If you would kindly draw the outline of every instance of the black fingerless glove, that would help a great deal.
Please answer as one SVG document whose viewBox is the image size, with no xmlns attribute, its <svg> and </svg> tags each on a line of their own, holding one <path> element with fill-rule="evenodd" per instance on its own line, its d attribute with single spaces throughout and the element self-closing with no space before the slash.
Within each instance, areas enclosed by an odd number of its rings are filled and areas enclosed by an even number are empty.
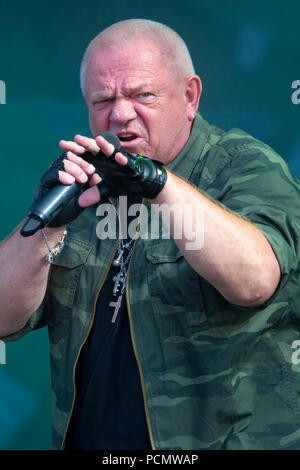
<svg viewBox="0 0 300 470">
<path fill-rule="evenodd" d="M 93 163 L 102 180 L 98 185 L 97 185 L 102 199 L 106 197 L 117 197 L 121 195 L 138 195 L 149 199 L 153 199 L 159 194 L 166 182 L 167 177 L 167 173 L 161 162 L 140 155 L 134 156 L 126 152 L 120 151 L 127 157 L 128 161 L 126 165 L 121 165 L 116 162 L 114 158 L 115 153 L 110 157 L 106 157 L 102 155 L 94 159 Z"/>
<path fill-rule="evenodd" d="M 64 171 L 64 165 L 63 160 L 67 158 L 66 153 L 63 153 L 53 162 L 49 168 L 45 173 L 40 179 L 40 185 L 35 191 L 35 200 L 31 206 L 29 210 L 33 210 L 35 204 L 39 201 L 54 187 L 59 184 L 61 184 L 59 180 L 59 170 Z M 88 187 L 88 182 L 86 185 L 82 185 L 82 190 L 77 196 L 72 198 L 69 202 L 63 209 L 48 225 L 50 227 L 57 227 L 62 226 L 68 223 L 77 218 L 77 216 L 81 213 L 83 209 L 78 204 L 78 199 L 81 193 Z"/>
</svg>

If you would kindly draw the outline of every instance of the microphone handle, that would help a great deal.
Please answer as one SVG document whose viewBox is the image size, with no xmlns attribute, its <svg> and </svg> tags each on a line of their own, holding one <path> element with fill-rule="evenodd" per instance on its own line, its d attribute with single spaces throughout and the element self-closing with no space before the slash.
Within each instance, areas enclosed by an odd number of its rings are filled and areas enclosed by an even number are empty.
<svg viewBox="0 0 300 470">
<path fill-rule="evenodd" d="M 48 194 L 34 204 L 29 213 L 27 220 L 20 231 L 21 235 L 25 237 L 32 235 L 50 223 L 55 217 L 74 196 L 79 196 L 84 185 L 77 182 L 72 183 L 74 184 L 68 185 L 59 184 L 51 189 Z M 110 132 L 106 131 L 99 134 L 102 136 L 113 145 L 116 151 L 120 150 L 120 142 L 117 136 Z M 87 151 L 81 156 L 89 162 L 93 162 L 94 159 L 100 156 L 107 158 L 101 151 L 95 156 Z"/>
<path fill-rule="evenodd" d="M 22 236 L 26 237 L 34 234 L 37 230 L 41 229 L 51 222 L 54 218 L 73 197 L 79 195 L 82 190 L 83 185 L 75 181 L 72 185 L 66 185 L 60 184 L 54 187 L 40 200 L 35 203 L 28 214 L 28 219 L 23 226 L 20 232 Z"/>
</svg>

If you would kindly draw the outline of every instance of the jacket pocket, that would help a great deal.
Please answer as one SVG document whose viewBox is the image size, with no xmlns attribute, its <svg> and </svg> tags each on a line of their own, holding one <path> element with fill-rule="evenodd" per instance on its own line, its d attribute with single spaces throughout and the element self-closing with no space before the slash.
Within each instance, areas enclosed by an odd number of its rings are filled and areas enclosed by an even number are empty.
<svg viewBox="0 0 300 470">
<path fill-rule="evenodd" d="M 174 335 L 182 333 L 182 331 L 191 328 L 196 328 L 203 324 L 207 319 L 198 275 L 186 261 L 182 254 L 172 240 L 159 240 L 159 242 L 150 244 L 146 252 L 147 266 L 147 281 L 153 309 L 158 325 L 163 331 L 169 335 Z"/>
<path fill-rule="evenodd" d="M 67 236 L 64 247 L 60 254 L 55 257 L 50 270 L 47 293 L 47 301 L 48 305 L 47 312 L 47 322 L 50 326 L 61 327 L 67 325 L 73 305 L 76 291 L 81 274 L 85 263 L 92 248 L 90 244 L 74 238 Z"/>
</svg>

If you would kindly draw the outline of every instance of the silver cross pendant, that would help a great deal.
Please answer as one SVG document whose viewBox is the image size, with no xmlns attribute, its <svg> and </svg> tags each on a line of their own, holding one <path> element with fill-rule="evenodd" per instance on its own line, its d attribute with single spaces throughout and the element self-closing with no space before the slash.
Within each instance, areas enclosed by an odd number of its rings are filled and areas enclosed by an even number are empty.
<svg viewBox="0 0 300 470">
<path fill-rule="evenodd" d="M 121 306 L 122 299 L 122 295 L 121 294 L 118 298 L 117 302 L 115 302 L 111 301 L 109 304 L 110 307 L 114 307 L 114 313 L 112 318 L 111 321 L 113 323 L 115 322 L 118 314 L 118 312 Z"/>
</svg>

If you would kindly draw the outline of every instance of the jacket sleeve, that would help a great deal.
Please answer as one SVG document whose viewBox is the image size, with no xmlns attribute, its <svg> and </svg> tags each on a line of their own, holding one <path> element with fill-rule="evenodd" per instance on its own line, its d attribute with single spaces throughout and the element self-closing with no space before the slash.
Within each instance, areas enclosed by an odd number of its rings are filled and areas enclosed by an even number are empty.
<svg viewBox="0 0 300 470">
<path fill-rule="evenodd" d="M 300 256 L 300 187 L 298 179 L 292 173 L 283 159 L 279 156 L 268 146 L 258 142 L 251 142 L 239 146 L 235 145 L 230 162 L 222 171 L 222 193 L 219 201 L 229 209 L 253 222 L 263 233 L 271 245 L 279 263 L 282 277 L 280 285 L 284 284 L 290 272 L 298 268 Z"/>
<path fill-rule="evenodd" d="M 0 340 L 7 342 L 10 341 L 15 341 L 21 338 L 28 333 L 34 330 L 42 327 L 46 325 L 45 318 L 44 320 L 44 316 L 45 298 L 42 303 L 29 319 L 24 327 L 20 330 L 4 337 L 1 337 Z"/>
</svg>

